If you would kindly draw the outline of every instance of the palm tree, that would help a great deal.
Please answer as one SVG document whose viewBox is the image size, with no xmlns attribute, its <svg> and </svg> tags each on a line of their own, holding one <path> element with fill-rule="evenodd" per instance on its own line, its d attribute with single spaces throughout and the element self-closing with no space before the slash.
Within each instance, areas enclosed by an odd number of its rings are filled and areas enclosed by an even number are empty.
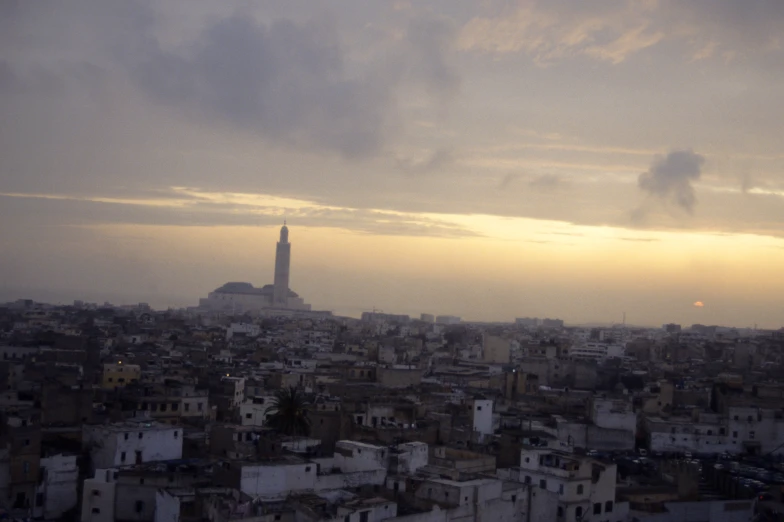
<svg viewBox="0 0 784 522">
<path fill-rule="evenodd" d="M 266 421 L 269 426 L 280 433 L 286 435 L 297 435 L 306 436 L 310 434 L 311 427 L 304 395 L 296 387 L 290 387 L 278 391 L 268 412 Z"/>
</svg>

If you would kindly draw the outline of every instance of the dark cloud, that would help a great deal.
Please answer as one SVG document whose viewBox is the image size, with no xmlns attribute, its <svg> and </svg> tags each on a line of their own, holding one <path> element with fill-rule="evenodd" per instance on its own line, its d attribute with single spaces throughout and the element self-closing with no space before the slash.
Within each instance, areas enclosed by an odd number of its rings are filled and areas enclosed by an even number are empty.
<svg viewBox="0 0 784 522">
<path fill-rule="evenodd" d="M 498 185 L 498 190 L 505 190 L 513 184 L 519 179 L 520 175 L 516 173 L 508 173 L 503 177 Z"/>
<path fill-rule="evenodd" d="M 537 177 L 529 182 L 528 186 L 534 189 L 546 191 L 551 191 L 560 188 L 563 184 L 563 180 L 557 175 L 546 174 Z"/>
<path fill-rule="evenodd" d="M 668 203 L 672 203 L 689 213 L 693 213 L 696 198 L 692 182 L 700 179 L 704 157 L 689 150 L 675 150 L 664 156 L 656 156 L 648 172 L 640 174 L 638 181 L 638 187 L 648 194 Z"/>
<path fill-rule="evenodd" d="M 238 14 L 208 26 L 188 51 L 178 55 L 154 46 L 132 69 L 133 79 L 154 99 L 202 118 L 215 118 L 243 128 L 259 131 L 266 137 L 295 144 L 336 150 L 347 156 L 363 156 L 378 153 L 383 143 L 389 105 L 389 86 L 367 78 L 353 78 L 348 74 L 336 35 L 323 27 L 302 25 L 283 20 L 266 25 L 258 24 L 248 17 Z"/>
<path fill-rule="evenodd" d="M 369 66 L 358 69 L 348 64 L 338 37 L 333 28 L 325 23 L 298 24 L 289 20 L 277 20 L 267 24 L 258 23 L 248 15 L 237 14 L 209 25 L 190 46 L 180 52 L 164 51 L 157 43 L 147 47 L 132 68 L 132 76 L 145 92 L 160 102 L 176 107 L 198 118 L 215 118 L 239 127 L 256 131 L 270 139 L 299 146 L 337 151 L 347 157 L 373 156 L 381 151 L 391 131 L 396 110 L 395 91 L 402 82 L 411 81 L 423 84 L 434 100 L 452 96 L 459 83 L 459 77 L 445 60 L 451 34 L 443 24 L 433 20 L 412 22 L 405 43 L 405 54 L 392 58 L 392 63 L 381 67 Z"/>
<path fill-rule="evenodd" d="M 371 57 L 358 55 L 344 45 L 336 25 L 325 16 L 309 22 L 275 16 L 272 8 L 262 24 L 250 11 L 236 10 L 233 15 L 209 17 L 201 32 L 167 35 L 157 4 L 145 0 L 111 3 L 92 0 L 76 0 L 72 4 L 44 9 L 31 2 L 9 2 L 0 12 L 1 43 L 17 60 L 0 62 L 0 92 L 18 91 L 28 69 L 38 68 L 52 78 L 45 85 L 76 82 L 88 89 L 94 88 L 99 68 L 126 76 L 151 102 L 173 108 L 196 125 L 227 126 L 253 132 L 268 142 L 275 142 L 310 150 L 327 150 L 351 158 L 375 156 L 399 133 L 401 116 L 398 95 L 401 88 L 418 88 L 431 106 L 441 111 L 459 88 L 460 78 L 449 58 L 455 31 L 447 22 L 435 18 L 419 17 L 399 22 L 403 37 L 386 43 Z"/>
</svg>

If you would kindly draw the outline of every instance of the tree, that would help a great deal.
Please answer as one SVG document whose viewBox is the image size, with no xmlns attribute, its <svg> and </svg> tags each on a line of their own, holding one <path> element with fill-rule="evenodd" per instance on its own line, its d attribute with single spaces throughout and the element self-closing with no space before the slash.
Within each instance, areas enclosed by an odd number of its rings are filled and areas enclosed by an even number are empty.
<svg viewBox="0 0 784 522">
<path fill-rule="evenodd" d="M 267 425 L 282 434 L 287 435 L 296 435 L 305 436 L 309 435 L 311 426 L 308 416 L 307 405 L 304 395 L 296 387 L 290 387 L 286 389 L 282 389 L 277 392 L 267 416 Z"/>
</svg>

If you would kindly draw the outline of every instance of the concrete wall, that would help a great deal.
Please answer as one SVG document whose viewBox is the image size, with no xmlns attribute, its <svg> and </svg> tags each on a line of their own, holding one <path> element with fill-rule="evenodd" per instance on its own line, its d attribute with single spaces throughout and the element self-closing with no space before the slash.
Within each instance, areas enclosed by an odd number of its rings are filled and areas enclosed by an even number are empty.
<svg viewBox="0 0 784 522">
<path fill-rule="evenodd" d="M 244 465 L 241 470 L 240 477 L 240 490 L 248 495 L 257 496 L 268 500 L 285 498 L 289 494 L 293 492 L 310 491 L 316 489 L 317 469 L 316 463 L 293 463 L 289 464 L 257 465 Z"/>
<path fill-rule="evenodd" d="M 359 442 L 349 441 L 338 441 L 336 445 L 334 459 L 334 465 L 345 473 L 349 473 L 359 471 L 367 471 L 379 469 L 386 469 L 388 460 L 388 452 L 387 448 Z"/>
<path fill-rule="evenodd" d="M 94 468 L 113 468 L 136 465 L 137 452 L 141 452 L 141 459 L 143 463 L 168 460 L 182 459 L 182 428 L 162 425 L 158 425 L 152 428 L 129 426 L 122 430 L 114 427 L 94 426 L 83 426 L 83 443 L 91 451 L 92 464 Z"/>
<path fill-rule="evenodd" d="M 39 486 L 37 493 L 43 494 L 44 502 L 40 508 L 36 507 L 35 516 L 42 517 L 46 520 L 56 520 L 61 518 L 63 514 L 76 506 L 78 501 L 78 468 L 76 455 L 56 455 L 41 459 L 41 467 L 46 470 L 45 479 Z"/>
<path fill-rule="evenodd" d="M 155 492 L 155 497 L 154 522 L 179 522 L 180 518 L 180 502 L 179 498 L 171 495 L 164 490 L 160 489 Z"/>
<path fill-rule="evenodd" d="M 96 469 L 94 478 L 84 480 L 82 500 L 82 509 L 81 522 L 114 522 L 115 485 L 114 478 L 114 470 L 110 469 Z"/>
<path fill-rule="evenodd" d="M 484 436 L 493 434 L 493 400 L 474 400 L 473 403 L 472 413 L 473 421 L 473 431 L 477 432 Z"/>
</svg>

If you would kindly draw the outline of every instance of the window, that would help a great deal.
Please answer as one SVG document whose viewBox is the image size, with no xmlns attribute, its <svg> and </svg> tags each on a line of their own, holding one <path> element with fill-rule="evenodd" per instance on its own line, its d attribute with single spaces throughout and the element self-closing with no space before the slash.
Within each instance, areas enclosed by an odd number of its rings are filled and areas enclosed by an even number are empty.
<svg viewBox="0 0 784 522">
<path fill-rule="evenodd" d="M 139 484 L 144 486 L 145 480 L 142 476 L 139 480 Z"/>
<path fill-rule="evenodd" d="M 726 432 L 725 428 L 720 428 L 719 431 L 719 435 L 723 436 L 724 434 L 725 436 Z"/>
<path fill-rule="evenodd" d="M 516 495 L 512 495 L 511 498 L 512 502 L 515 503 L 516 501 Z M 467 499 L 469 497 L 466 497 L 466 501 Z"/>
<path fill-rule="evenodd" d="M 124 440 L 128 440 L 129 439 L 129 435 L 128 433 L 124 433 Z"/>
<path fill-rule="evenodd" d="M 197 402 L 197 407 L 198 411 L 202 411 L 203 409 L 203 403 L 199 402 L 198 404 Z"/>
<path fill-rule="evenodd" d="M 481 406 L 477 406 L 477 411 L 482 411 L 482 407 Z"/>
<path fill-rule="evenodd" d="M 135 512 L 138 513 L 142 513 L 144 509 L 144 502 L 139 500 L 138 499 L 135 503 Z"/>
<path fill-rule="evenodd" d="M 179 435 L 179 433 L 176 429 L 174 432 L 174 438 L 177 439 Z"/>
<path fill-rule="evenodd" d="M 557 509 L 557 516 L 559 517 L 563 517 L 563 509 L 560 505 Z"/>
<path fill-rule="evenodd" d="M 306 466 L 305 468 L 305 472 L 310 472 L 311 470 L 311 466 Z"/>
<path fill-rule="evenodd" d="M 712 430 L 708 430 L 707 433 L 707 435 L 712 435 Z"/>
<path fill-rule="evenodd" d="M 577 506 L 575 509 L 575 514 L 577 518 L 581 518 L 583 513 L 583 509 L 582 506 Z"/>
<path fill-rule="evenodd" d="M 138 435 L 138 439 L 142 439 L 143 437 L 143 432 L 140 432 Z"/>
<path fill-rule="evenodd" d="M 738 421 L 739 420 L 739 416 L 737 415 L 735 415 L 734 418 L 735 421 Z"/>
<path fill-rule="evenodd" d="M 187 412 L 189 411 L 190 407 L 190 403 L 184 403 L 184 411 Z"/>
<path fill-rule="evenodd" d="M 737 431 L 733 431 L 733 437 L 736 438 L 738 437 L 738 433 Z"/>
<path fill-rule="evenodd" d="M 562 495 L 564 494 L 564 486 L 563 484 L 559 484 L 559 494 Z"/>
<path fill-rule="evenodd" d="M 44 501 L 44 497 L 43 493 L 37 493 L 36 496 L 36 506 L 39 507 L 43 506 Z"/>
<path fill-rule="evenodd" d="M 671 433 L 676 433 L 676 428 L 674 427 L 671 428 Z"/>
<path fill-rule="evenodd" d="M 525 484 L 530 484 L 531 482 L 531 477 L 529 476 L 525 476 Z"/>
<path fill-rule="evenodd" d="M 96 497 L 100 497 L 101 496 L 101 492 L 98 490 L 92 490 L 92 496 Z"/>
<path fill-rule="evenodd" d="M 594 503 L 593 506 L 593 514 L 601 514 L 602 510 L 602 506 L 601 503 Z"/>
<path fill-rule="evenodd" d="M 350 516 L 348 515 L 347 514 L 344 518 L 344 522 L 350 522 Z"/>
<path fill-rule="evenodd" d="M 530 462 L 530 458 L 529 457 L 525 457 L 525 462 L 528 463 Z"/>
<path fill-rule="evenodd" d="M 95 507 L 90 511 L 94 514 L 100 514 L 100 509 L 96 507 Z"/>
<path fill-rule="evenodd" d="M 754 439 L 755 437 L 755 431 L 749 431 L 749 437 L 750 439 Z"/>
<path fill-rule="evenodd" d="M 252 418 L 252 414 L 251 413 L 247 413 L 245 416 L 246 419 L 250 419 Z"/>
<path fill-rule="evenodd" d="M 613 501 L 606 501 L 605 504 L 605 513 L 611 513 L 613 510 Z"/>
<path fill-rule="evenodd" d="M 577 487 L 577 493 L 578 495 L 582 495 L 584 491 L 584 486 L 581 484 L 580 483 Z"/>
<path fill-rule="evenodd" d="M 167 411 L 167 405 L 166 403 L 162 403 L 160 406 L 160 411 L 163 412 Z"/>
<path fill-rule="evenodd" d="M 547 487 L 547 481 L 544 479 L 540 479 L 539 486 L 542 489 L 546 489 Z"/>
<path fill-rule="evenodd" d="M 360 512 L 360 517 L 359 522 L 368 522 L 369 518 L 369 515 L 370 511 L 364 511 Z"/>
<path fill-rule="evenodd" d="M 747 419 L 748 422 L 752 422 L 753 421 L 753 417 L 752 416 L 748 416 Z"/>
<path fill-rule="evenodd" d="M 25 439 L 23 445 L 26 447 L 30 445 L 30 439 Z"/>
<path fill-rule="evenodd" d="M 178 411 L 179 407 L 179 403 L 172 403 L 171 408 L 172 411 Z"/>
<path fill-rule="evenodd" d="M 126 460 L 126 452 L 121 452 L 120 459 L 123 464 Z"/>
<path fill-rule="evenodd" d="M 278 521 L 281 519 L 281 515 L 280 514 L 276 514 L 274 518 L 277 522 Z"/>
<path fill-rule="evenodd" d="M 445 498 L 448 499 L 449 497 L 449 492 L 447 491 L 445 491 Z"/>
<path fill-rule="evenodd" d="M 109 377 L 108 380 L 108 382 L 113 382 L 113 378 Z"/>
</svg>

